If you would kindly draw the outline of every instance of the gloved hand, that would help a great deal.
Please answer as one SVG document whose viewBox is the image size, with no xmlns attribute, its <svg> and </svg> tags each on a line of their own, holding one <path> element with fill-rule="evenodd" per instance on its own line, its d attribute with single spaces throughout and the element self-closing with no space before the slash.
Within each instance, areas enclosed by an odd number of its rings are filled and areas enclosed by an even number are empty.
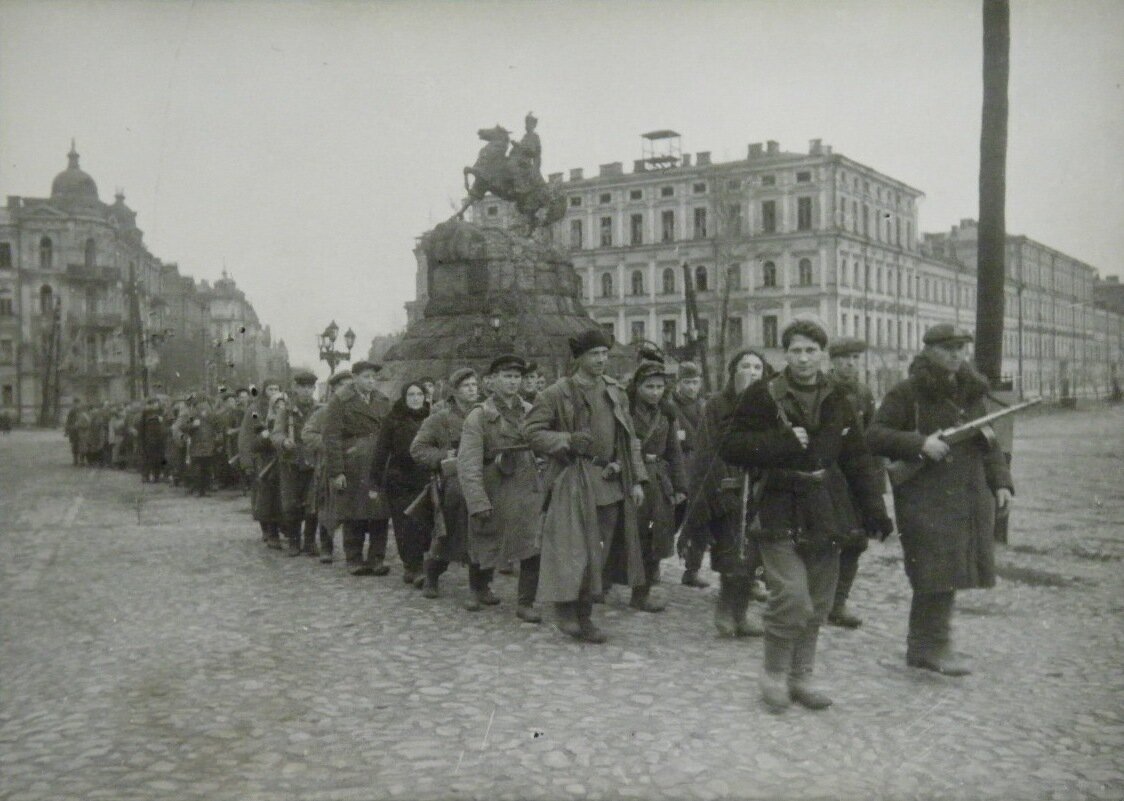
<svg viewBox="0 0 1124 801">
<path fill-rule="evenodd" d="M 892 520 L 887 516 L 869 517 L 864 522 L 864 528 L 870 537 L 877 537 L 880 541 L 884 541 L 894 532 L 894 525 Z"/>
<path fill-rule="evenodd" d="M 584 432 L 575 432 L 570 434 L 569 444 L 571 451 L 579 455 L 588 456 L 592 454 L 594 441 L 593 437 L 590 433 Z"/>
</svg>

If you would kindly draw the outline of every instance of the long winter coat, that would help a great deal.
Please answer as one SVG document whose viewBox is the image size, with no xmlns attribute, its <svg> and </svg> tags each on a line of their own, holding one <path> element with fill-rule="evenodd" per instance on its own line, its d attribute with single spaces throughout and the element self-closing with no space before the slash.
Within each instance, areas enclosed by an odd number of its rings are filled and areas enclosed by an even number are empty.
<svg viewBox="0 0 1124 801">
<path fill-rule="evenodd" d="M 431 477 L 431 471 L 427 465 L 418 463 L 410 454 L 410 447 L 427 415 L 425 408 L 413 413 L 401 400 L 394 404 L 379 434 L 371 463 L 372 484 L 386 495 L 392 512 L 402 513 L 425 488 Z"/>
<path fill-rule="evenodd" d="M 450 450 L 455 452 L 459 446 L 466 412 L 462 410 L 454 398 L 450 397 L 444 405 L 435 411 L 423 422 L 410 446 L 410 455 L 418 463 L 425 466 L 432 475 L 432 494 L 439 499 L 441 510 L 441 521 L 434 520 L 431 557 L 448 561 L 467 562 L 468 513 L 458 476 L 445 478 L 440 475 L 441 462 L 447 458 Z"/>
<path fill-rule="evenodd" d="M 1013 489 L 1010 473 L 998 443 L 990 446 L 981 438 L 951 446 L 950 455 L 939 462 L 928 462 L 916 476 L 894 490 L 895 511 L 905 558 L 905 570 L 914 590 L 923 593 L 994 586 L 995 580 L 994 556 L 995 492 L 1001 488 Z M 866 435 L 872 451 L 890 459 L 919 460 L 924 439 L 931 433 L 986 414 L 984 399 L 988 384 L 967 364 L 954 377 L 937 366 L 922 352 L 911 365 L 909 378 L 892 388 L 884 398 Z"/>
<path fill-rule="evenodd" d="M 251 499 L 253 519 L 260 523 L 279 523 L 283 519 L 280 497 L 280 479 L 275 459 L 276 455 L 274 446 L 268 436 L 268 401 L 263 395 L 250 402 L 244 413 L 238 439 L 240 463 L 250 475 L 252 484 Z"/>
<path fill-rule="evenodd" d="M 624 548 L 612 557 L 607 556 L 599 539 L 595 501 L 589 471 L 597 469 L 588 459 L 573 459 L 569 450 L 569 435 L 577 430 L 577 408 L 586 401 L 571 377 L 567 377 L 542 390 L 525 420 L 524 430 L 535 452 L 549 459 L 545 480 L 547 499 L 543 521 L 541 563 L 537 598 L 543 602 L 569 602 L 577 599 L 584 575 L 589 567 L 592 594 L 602 593 L 602 567 L 607 565 L 612 582 L 636 587 L 643 585 L 646 579 L 636 520 L 636 510 L 629 493 L 631 486 L 648 480 L 624 391 L 616 381 L 608 377 L 604 378 L 616 421 L 617 438 L 615 453 L 622 469 L 621 479 L 624 492 L 622 511 L 618 525 L 624 536 Z M 649 485 L 645 492 L 657 490 Z"/>
<path fill-rule="evenodd" d="M 354 520 L 386 519 L 390 514 L 384 499 L 372 500 L 369 496 L 371 485 L 370 467 L 379 432 L 391 406 L 389 398 L 373 389 L 368 403 L 355 385 L 348 385 L 335 394 L 328 403 L 323 436 L 325 471 L 330 481 L 340 474 L 346 475 L 347 487 L 342 491 L 331 488 L 331 501 L 336 518 L 341 521 Z"/>
<path fill-rule="evenodd" d="M 722 574 L 747 575 L 750 568 L 749 541 L 741 528 L 743 517 L 753 518 L 757 508 L 746 508 L 743 502 L 752 499 L 752 493 L 747 492 L 746 481 L 752 482 L 758 471 L 754 470 L 751 477 L 744 468 L 727 463 L 718 452 L 730 417 L 736 406 L 738 397 L 731 382 L 722 392 L 707 401 L 697 435 L 684 530 L 700 552 L 710 547 L 712 569 Z"/>
<path fill-rule="evenodd" d="M 464 423 L 457 457 L 459 478 L 470 518 L 468 549 L 471 560 L 487 570 L 539 554 L 540 524 L 543 496 L 537 465 L 522 429 L 522 422 L 532 406 L 517 397 L 515 409 L 502 409 L 492 396 L 468 415 Z M 482 512 L 492 512 L 487 523 L 480 524 L 470 516 Z M 525 450 L 497 453 L 499 448 L 520 448 Z"/>
<path fill-rule="evenodd" d="M 674 555 L 674 537 L 676 528 L 674 494 L 688 492 L 687 480 L 679 436 L 680 429 L 672 410 L 661 405 L 646 409 L 642 402 L 638 401 L 633 407 L 631 415 L 636 431 L 649 480 L 645 493 L 644 502 L 637 511 L 637 527 L 644 545 L 647 559 L 658 560 Z"/>
<path fill-rule="evenodd" d="M 314 464 L 312 456 L 303 438 L 303 427 L 316 405 L 311 398 L 303 399 L 292 396 L 277 406 L 272 421 L 270 438 L 278 458 L 279 497 L 283 516 L 289 520 L 311 516 Z M 293 447 L 285 448 L 285 442 L 291 439 Z"/>
<path fill-rule="evenodd" d="M 163 415 L 159 409 L 147 409 L 142 412 L 138 428 L 138 437 L 141 462 L 150 466 L 159 464 L 165 457 L 165 431 Z"/>
<path fill-rule="evenodd" d="M 787 371 L 769 380 L 756 382 L 742 394 L 729 421 L 728 433 L 718 450 L 726 461 L 748 468 L 763 468 L 764 484 L 759 505 L 760 527 L 753 535 L 765 540 L 793 539 L 806 552 L 818 552 L 835 546 L 849 535 L 855 518 L 868 530 L 877 530 L 878 522 L 887 519 L 877 463 L 868 450 L 854 410 L 844 394 L 826 377 L 820 376 L 822 389 L 817 406 L 807 414 L 792 392 Z M 811 440 L 805 449 L 782 418 L 780 407 L 793 427 L 805 427 Z M 806 475 L 823 469 L 823 480 L 816 481 Z"/>
<path fill-rule="evenodd" d="M 858 421 L 864 433 L 874 419 L 875 411 L 875 404 L 872 392 L 866 385 L 856 380 L 843 379 L 833 374 L 832 378 L 848 400 L 857 415 Z M 862 521 L 853 516 L 849 520 L 847 527 L 850 533 L 845 535 L 840 545 L 849 551 L 864 551 L 867 547 L 867 535 L 862 526 Z M 886 481 L 879 460 L 880 472 L 880 482 L 885 489 Z"/>
</svg>

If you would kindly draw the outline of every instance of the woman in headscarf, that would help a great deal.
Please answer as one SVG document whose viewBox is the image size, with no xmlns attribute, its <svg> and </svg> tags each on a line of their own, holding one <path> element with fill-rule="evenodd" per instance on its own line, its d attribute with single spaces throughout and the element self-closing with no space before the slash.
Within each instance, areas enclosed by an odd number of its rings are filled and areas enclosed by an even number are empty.
<svg viewBox="0 0 1124 801">
<path fill-rule="evenodd" d="M 734 409 L 738 398 L 746 388 L 763 378 L 768 379 L 775 373 L 762 354 L 754 349 L 742 349 L 728 362 L 726 386 L 716 395 L 707 401 L 697 437 L 684 532 L 700 553 L 711 547 L 711 568 L 721 576 L 715 612 L 715 625 L 721 637 L 761 636 L 764 628 L 756 615 L 746 618 L 756 570 L 761 561 L 758 547 L 745 531 L 745 520 L 753 514 L 746 507 L 747 487 L 752 486 L 752 477 L 744 469 L 729 465 L 718 455 L 718 445 L 727 419 Z"/>
<path fill-rule="evenodd" d="M 414 517 L 405 515 L 405 510 L 425 489 L 430 479 L 430 471 L 426 465 L 417 463 L 410 455 L 410 447 L 423 422 L 430 415 L 430 406 L 423 383 L 419 380 L 407 382 L 402 389 L 379 433 L 372 459 L 371 482 L 374 491 L 385 495 L 389 505 L 396 546 L 404 566 L 403 581 L 420 587 L 424 555 L 429 546 L 431 530 Z"/>
</svg>

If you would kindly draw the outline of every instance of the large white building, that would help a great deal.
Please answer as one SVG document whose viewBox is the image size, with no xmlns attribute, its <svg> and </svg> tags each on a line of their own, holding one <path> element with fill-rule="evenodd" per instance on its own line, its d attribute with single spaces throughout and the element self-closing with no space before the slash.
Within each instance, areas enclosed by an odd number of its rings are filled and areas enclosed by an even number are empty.
<svg viewBox="0 0 1124 801">
<path fill-rule="evenodd" d="M 758 346 L 779 364 L 779 332 L 794 315 L 810 311 L 826 321 L 831 336 L 855 336 L 868 341 L 867 380 L 879 394 L 903 376 L 926 331 L 936 323 L 953 322 L 973 328 L 976 308 L 975 227 L 966 220 L 949 234 L 919 236 L 919 190 L 812 140 L 805 153 L 785 152 L 776 141 L 750 145 L 743 160 L 712 164 L 709 153 L 683 154 L 673 147 L 670 155 L 638 160 L 627 174 L 620 162 L 602 165 L 596 176 L 585 176 L 581 168 L 549 176 L 567 192 L 567 214 L 552 231 L 555 242 L 568 248 L 583 283 L 583 300 L 591 315 L 622 342 L 645 338 L 670 348 L 684 343 L 686 333 L 684 265 L 696 292 L 701 328 L 708 333 L 711 375 L 720 374 L 719 359 L 744 345 Z M 1121 367 L 1121 316 L 1093 306 L 1094 269 L 1024 237 L 1008 238 L 1007 335 L 1004 352 L 1004 374 L 1028 393 L 1106 395 Z M 512 213 L 508 205 L 487 197 L 472 210 L 475 221 L 504 223 Z M 727 320 L 726 343 L 718 342 L 723 305 Z M 648 135 L 676 141 L 674 131 Z"/>
</svg>

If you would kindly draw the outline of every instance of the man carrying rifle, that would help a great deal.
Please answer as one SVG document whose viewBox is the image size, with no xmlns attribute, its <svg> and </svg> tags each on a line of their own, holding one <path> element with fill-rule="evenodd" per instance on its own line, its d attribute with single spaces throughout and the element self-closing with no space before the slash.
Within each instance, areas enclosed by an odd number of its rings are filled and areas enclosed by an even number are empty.
<svg viewBox="0 0 1124 801">
<path fill-rule="evenodd" d="M 950 443 L 941 435 L 944 430 L 985 415 L 984 398 L 988 390 L 987 380 L 964 359 L 971 334 L 945 323 L 931 328 L 923 338 L 925 347 L 911 365 L 909 378 L 892 388 L 885 397 L 866 435 L 872 452 L 920 469 L 904 481 L 895 481 L 895 463 L 889 469 L 894 487 L 895 511 L 905 558 L 905 569 L 913 590 L 909 621 L 907 664 L 951 676 L 962 676 L 971 672 L 963 660 L 953 653 L 949 638 L 955 590 L 992 587 L 995 581 L 993 536 L 996 508 L 1009 509 L 1013 495 L 1013 483 L 999 443 L 980 432 L 964 440 Z"/>
</svg>

